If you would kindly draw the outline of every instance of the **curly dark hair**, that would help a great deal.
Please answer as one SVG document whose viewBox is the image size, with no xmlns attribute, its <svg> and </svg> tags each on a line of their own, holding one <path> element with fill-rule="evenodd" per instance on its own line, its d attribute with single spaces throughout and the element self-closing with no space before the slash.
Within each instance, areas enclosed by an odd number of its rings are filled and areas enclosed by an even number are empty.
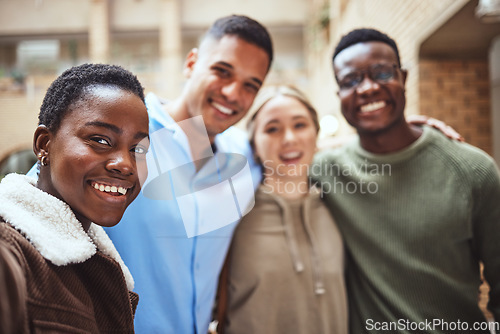
<svg viewBox="0 0 500 334">
<path fill-rule="evenodd" d="M 371 42 L 375 41 L 382 42 L 388 45 L 393 49 L 395 53 L 397 58 L 398 66 L 401 67 L 401 63 L 398 48 L 396 42 L 390 37 L 386 34 L 374 29 L 368 28 L 363 28 L 359 29 L 356 29 L 343 36 L 337 45 L 333 54 L 332 61 L 334 61 L 335 57 L 342 51 L 347 48 L 355 44 L 365 42 Z"/>
<path fill-rule="evenodd" d="M 51 132 L 56 132 L 59 128 L 61 121 L 73 104 L 86 99 L 86 95 L 90 88 L 101 85 L 106 86 L 114 86 L 130 92 L 136 95 L 144 102 L 144 89 L 136 76 L 127 70 L 117 65 L 99 64 L 85 64 L 73 67 L 63 72 L 50 86 L 47 91 L 41 106 L 39 116 L 39 125 L 45 125 Z"/>
<path fill-rule="evenodd" d="M 204 38 L 209 37 L 219 40 L 226 35 L 233 35 L 247 42 L 255 45 L 263 49 L 267 54 L 269 58 L 269 66 L 270 68 L 273 58 L 273 47 L 270 35 L 266 28 L 258 22 L 246 16 L 240 15 L 232 15 L 223 17 L 216 20 L 209 29 L 204 36 Z"/>
</svg>

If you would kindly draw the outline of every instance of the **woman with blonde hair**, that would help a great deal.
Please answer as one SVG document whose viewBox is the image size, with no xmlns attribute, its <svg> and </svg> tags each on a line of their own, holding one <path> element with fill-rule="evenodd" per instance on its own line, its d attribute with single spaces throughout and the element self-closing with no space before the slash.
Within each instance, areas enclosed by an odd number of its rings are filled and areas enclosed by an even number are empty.
<svg viewBox="0 0 500 334">
<path fill-rule="evenodd" d="M 256 193 L 255 207 L 242 220 L 237 227 L 221 279 L 219 301 L 219 333 L 231 334 L 258 333 L 347 333 L 347 304 L 344 279 L 344 252 L 341 236 L 332 217 L 321 199 L 321 190 L 309 183 L 308 172 L 315 153 L 319 126 L 317 113 L 304 95 L 298 90 L 289 86 L 272 86 L 262 90 L 254 103 L 254 110 L 248 123 L 249 137 L 257 160 L 262 166 L 263 180 Z"/>
</svg>

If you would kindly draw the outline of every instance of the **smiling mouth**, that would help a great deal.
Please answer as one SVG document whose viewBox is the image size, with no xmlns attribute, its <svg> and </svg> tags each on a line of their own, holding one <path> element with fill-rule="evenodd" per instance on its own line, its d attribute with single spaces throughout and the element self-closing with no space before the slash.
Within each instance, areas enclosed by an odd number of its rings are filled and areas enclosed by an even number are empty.
<svg viewBox="0 0 500 334">
<path fill-rule="evenodd" d="M 236 111 L 232 109 L 222 105 L 212 100 L 211 105 L 220 112 L 225 115 L 231 116 L 232 115 L 236 115 L 237 113 Z"/>
<path fill-rule="evenodd" d="M 126 188 L 121 186 L 111 185 L 101 183 L 93 182 L 92 181 L 91 185 L 94 189 L 98 190 L 101 192 L 108 193 L 115 196 L 121 196 L 125 195 L 130 188 Z"/>
<path fill-rule="evenodd" d="M 385 107 L 386 106 L 386 102 L 384 101 L 376 101 L 378 102 L 374 102 L 363 105 L 360 108 L 361 113 L 366 113 L 381 109 Z"/>
<path fill-rule="evenodd" d="M 284 153 L 279 156 L 281 160 L 285 162 L 289 162 L 297 160 L 301 158 L 302 157 L 302 153 L 298 151 L 294 151 L 292 152 Z"/>
</svg>

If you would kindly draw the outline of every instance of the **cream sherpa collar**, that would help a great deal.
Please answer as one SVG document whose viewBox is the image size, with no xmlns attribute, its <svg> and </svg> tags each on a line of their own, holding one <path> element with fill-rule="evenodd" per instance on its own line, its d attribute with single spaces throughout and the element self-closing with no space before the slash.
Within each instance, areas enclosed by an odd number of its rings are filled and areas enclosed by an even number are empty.
<svg viewBox="0 0 500 334">
<path fill-rule="evenodd" d="M 108 236 L 100 226 L 91 224 L 87 234 L 68 205 L 60 200 L 36 188 L 36 180 L 27 176 L 15 174 L 8 174 L 0 184 L 0 215 L 4 220 L 22 233 L 40 253 L 43 257 L 59 267 L 67 264 L 84 262 L 94 255 L 98 249 L 118 262 L 124 274 L 128 289 L 133 290 L 134 284 L 132 276 Z"/>
</svg>

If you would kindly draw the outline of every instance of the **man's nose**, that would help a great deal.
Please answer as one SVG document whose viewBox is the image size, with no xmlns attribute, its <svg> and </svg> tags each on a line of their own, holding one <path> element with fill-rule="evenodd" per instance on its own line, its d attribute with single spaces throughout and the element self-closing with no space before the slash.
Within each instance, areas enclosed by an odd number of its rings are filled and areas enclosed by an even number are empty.
<svg viewBox="0 0 500 334">
<path fill-rule="evenodd" d="M 363 77 L 363 79 L 360 83 L 356 88 L 356 90 L 358 94 L 364 94 L 369 93 L 380 88 L 380 84 L 376 81 L 372 79 L 369 75 L 365 73 Z"/>
<path fill-rule="evenodd" d="M 222 88 L 222 94 L 226 97 L 228 101 L 237 101 L 240 96 L 240 86 L 238 82 L 236 81 L 232 81 L 229 83 L 225 84 Z"/>
</svg>

